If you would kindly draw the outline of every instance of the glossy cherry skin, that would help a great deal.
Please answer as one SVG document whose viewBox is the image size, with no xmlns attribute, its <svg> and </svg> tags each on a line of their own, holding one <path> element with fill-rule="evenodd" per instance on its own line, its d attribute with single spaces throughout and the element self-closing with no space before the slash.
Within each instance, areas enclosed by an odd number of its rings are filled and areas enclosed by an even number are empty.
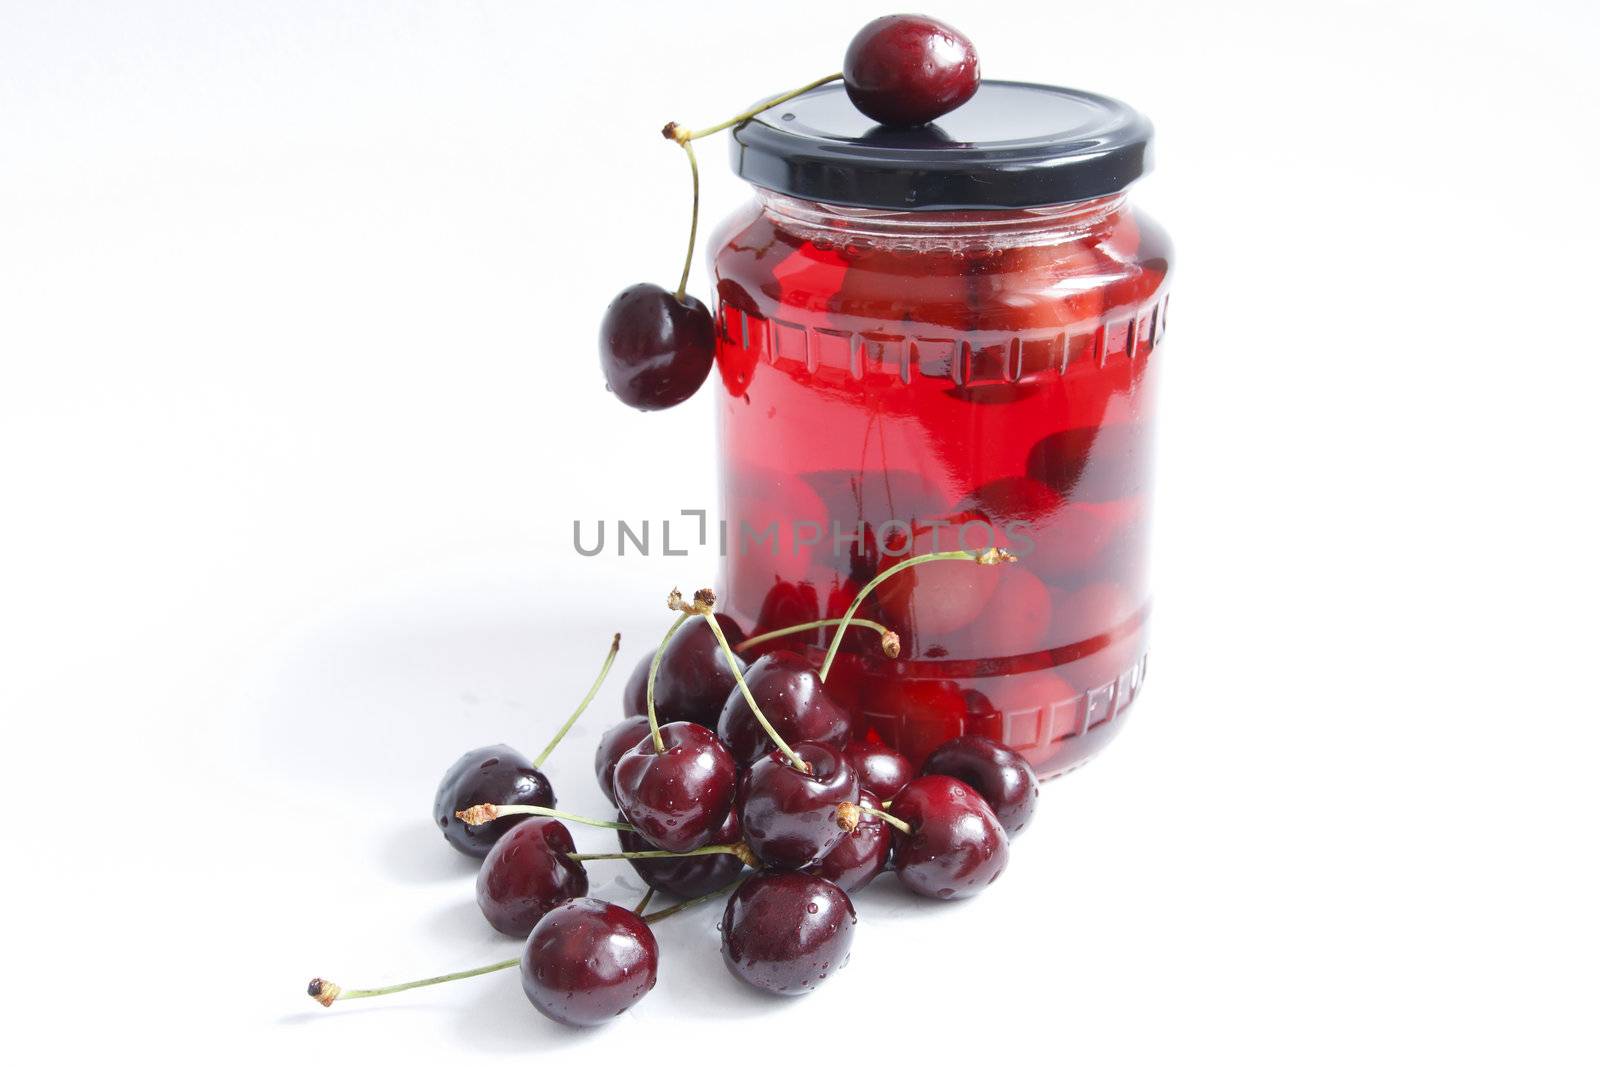
<svg viewBox="0 0 1600 1067">
<path fill-rule="evenodd" d="M 692 618 L 683 624 L 666 644 L 657 673 L 655 699 L 658 722 L 690 721 L 715 730 L 725 700 L 736 685 L 736 678 L 710 627 L 701 618 Z M 655 654 L 654 650 L 641 658 L 630 677 L 624 691 L 624 715 L 644 717 L 647 713 L 647 689 L 650 666 Z M 731 647 L 744 639 L 744 633 L 733 619 L 719 614 L 717 618 Z M 745 669 L 744 661 L 736 656 L 741 671 Z"/>
<path fill-rule="evenodd" d="M 979 87 L 980 75 L 978 56 L 970 40 L 949 25 L 926 16 L 901 14 L 879 17 L 863 27 L 849 44 L 842 69 L 847 93 L 857 108 L 869 117 L 884 125 L 913 126 L 931 122 L 969 100 Z"/>
<path fill-rule="evenodd" d="M 715 333 L 713 319 L 704 304 L 690 296 L 680 302 L 674 293 L 650 283 L 640 283 L 623 290 L 608 306 L 601 321 L 600 360 L 609 389 L 626 404 L 641 410 L 656 410 L 671 407 L 693 395 L 708 376 L 713 362 Z"/>
<path fill-rule="evenodd" d="M 621 757 L 649 735 L 649 725 L 646 718 L 627 718 L 608 729 L 602 736 L 596 748 L 594 766 L 597 782 L 608 801 L 615 804 L 614 779 L 616 766 Z"/>
<path fill-rule="evenodd" d="M 798 741 L 815 741 L 837 746 L 843 744 L 852 733 L 852 716 L 825 691 L 817 671 L 803 658 L 792 651 L 778 650 L 759 657 L 746 673 L 746 683 L 762 711 L 779 735 L 792 745 Z M 741 765 L 751 764 L 775 748 L 769 736 L 757 721 L 741 691 L 735 687 L 723 705 L 717 732 Z"/>
<path fill-rule="evenodd" d="M 944 743 L 929 756 L 922 768 L 922 775 L 945 775 L 962 781 L 978 791 L 1011 838 L 1020 834 L 1034 813 L 1039 793 L 1039 781 L 1027 760 L 1013 750 L 991 739 L 967 734 Z"/>
<path fill-rule="evenodd" d="M 736 880 L 745 866 L 740 859 L 727 853 L 675 858 L 632 859 L 628 861 L 647 884 L 662 892 L 686 899 L 713 892 Z M 737 810 L 731 808 L 723 824 L 707 843 L 708 845 L 733 844 L 741 839 L 742 829 Z M 636 833 L 620 830 L 617 834 L 622 851 L 643 851 L 653 849 L 652 845 Z"/>
<path fill-rule="evenodd" d="M 660 727 L 665 750 L 658 754 L 648 735 L 618 760 L 613 783 L 615 801 L 630 825 L 656 848 L 684 852 L 708 843 L 722 825 L 734 800 L 738 776 L 737 764 L 715 734 L 699 724 L 679 722 Z"/>
<path fill-rule="evenodd" d="M 912 834 L 896 836 L 892 862 L 902 883 L 917 894 L 938 899 L 957 899 L 975 895 L 998 878 L 1007 865 L 1009 849 L 1005 831 L 980 794 L 965 783 L 947 776 L 936 775 L 917 778 L 893 801 L 892 814 L 912 825 Z"/>
<path fill-rule="evenodd" d="M 766 872 L 750 877 L 732 893 L 721 922 L 723 960 L 731 973 L 756 988 L 776 994 L 797 995 L 809 992 L 848 961 L 856 923 L 855 911 L 847 894 L 838 886 L 817 875 L 789 872 Z"/>
<path fill-rule="evenodd" d="M 864 793 L 870 791 L 875 797 L 891 801 L 915 776 L 914 766 L 904 755 L 889 746 L 866 740 L 852 740 L 845 745 L 842 751 L 845 758 L 855 772 L 860 786 Z"/>
<path fill-rule="evenodd" d="M 511 816 L 479 826 L 470 826 L 454 814 L 481 803 L 512 804 L 551 807 L 555 804 L 554 792 L 547 778 L 529 759 L 513 748 L 500 744 L 474 749 L 461 756 L 446 772 L 436 792 L 433 807 L 433 818 L 447 842 L 459 852 L 481 859 L 517 823 L 528 816 Z"/>
<path fill-rule="evenodd" d="M 573 1026 L 595 1026 L 607 1022 L 638 1002 L 656 983 L 659 956 L 656 940 L 647 923 L 628 909 L 593 898 L 580 898 L 555 906 L 537 923 L 526 944 L 520 962 L 523 990 L 532 1004 L 548 1018 Z"/>
<path fill-rule="evenodd" d="M 846 830 L 839 825 L 837 809 L 841 803 L 858 803 L 859 790 L 854 772 L 837 748 L 817 742 L 803 742 L 790 746 L 810 768 L 809 774 L 799 771 L 782 753 L 774 751 L 746 769 L 739 785 L 739 806 L 746 842 L 766 867 L 793 870 L 803 868 L 825 856 L 845 836 Z"/>
<path fill-rule="evenodd" d="M 503 934 L 520 938 L 526 937 L 545 913 L 562 902 L 587 894 L 588 880 L 584 867 L 568 855 L 576 850 L 570 831 L 559 821 L 535 816 L 518 823 L 495 844 L 479 869 L 476 885 L 476 896 L 479 907 L 492 927 Z"/>
<path fill-rule="evenodd" d="M 806 869 L 806 873 L 815 874 L 832 882 L 848 893 L 853 893 L 867 885 L 886 868 L 891 854 L 892 836 L 891 827 L 880 819 L 863 814 L 855 828 L 847 833 L 826 855 Z M 861 789 L 859 804 L 863 809 L 881 809 L 879 799 L 866 789 Z"/>
</svg>

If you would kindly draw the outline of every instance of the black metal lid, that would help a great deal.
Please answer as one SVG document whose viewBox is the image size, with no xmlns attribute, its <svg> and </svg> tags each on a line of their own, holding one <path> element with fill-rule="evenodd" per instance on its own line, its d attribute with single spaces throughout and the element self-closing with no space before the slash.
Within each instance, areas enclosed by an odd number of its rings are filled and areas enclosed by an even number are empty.
<svg viewBox="0 0 1600 1067">
<path fill-rule="evenodd" d="M 830 83 L 767 111 L 734 129 L 730 142 L 732 169 L 756 186 L 792 196 L 834 204 L 893 210 L 1003 209 L 1066 203 L 1116 193 L 1141 176 L 1148 167 L 1152 129 L 1147 119 L 1120 101 L 1083 91 L 1045 85 L 984 80 L 973 99 L 928 126 L 906 129 L 879 127 L 853 107 L 840 83 Z"/>
</svg>

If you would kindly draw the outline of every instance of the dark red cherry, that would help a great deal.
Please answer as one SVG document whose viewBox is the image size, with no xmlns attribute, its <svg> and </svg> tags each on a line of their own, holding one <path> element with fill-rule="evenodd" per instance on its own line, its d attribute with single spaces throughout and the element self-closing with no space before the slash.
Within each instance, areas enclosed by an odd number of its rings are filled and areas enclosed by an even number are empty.
<svg viewBox="0 0 1600 1067">
<path fill-rule="evenodd" d="M 568 855 L 576 851 L 569 829 L 554 819 L 532 817 L 518 823 L 495 844 L 479 869 L 476 886 L 477 903 L 488 921 L 498 932 L 520 938 L 526 937 L 545 913 L 556 905 L 588 893 L 588 879 L 583 866 Z"/>
<path fill-rule="evenodd" d="M 898 751 L 880 743 L 864 740 L 851 740 L 842 750 L 844 757 L 856 774 L 860 788 L 865 792 L 869 791 L 878 798 L 891 801 L 914 778 L 915 770 L 910 761 Z"/>
<path fill-rule="evenodd" d="M 732 974 L 756 988 L 776 994 L 797 995 L 809 992 L 848 961 L 857 919 L 848 895 L 838 886 L 816 875 L 787 872 L 768 872 L 751 876 L 735 890 L 725 909 L 721 926 L 723 960 Z"/>
<path fill-rule="evenodd" d="M 914 126 L 931 122 L 969 100 L 979 87 L 980 75 L 978 56 L 971 41 L 948 24 L 922 15 L 901 14 L 879 17 L 862 28 L 848 46 L 843 67 L 844 81 L 850 100 L 867 116 L 884 125 Z"/>
<path fill-rule="evenodd" d="M 777 750 L 753 763 L 744 773 L 739 786 L 739 806 L 746 842 L 765 866 L 781 869 L 800 869 L 824 857 L 847 832 L 838 822 L 838 805 L 858 802 L 859 791 L 854 772 L 836 747 L 816 742 L 802 742 L 791 746 L 810 771 L 802 772 Z"/>
<path fill-rule="evenodd" d="M 841 746 L 852 733 L 852 716 L 825 691 L 815 668 L 795 652 L 780 650 L 761 655 L 746 673 L 746 682 L 757 704 L 779 735 L 792 745 L 795 741 L 816 741 Z M 739 763 L 749 765 L 774 748 L 771 739 L 754 716 L 741 690 L 735 688 L 724 702 L 717 732 Z"/>
<path fill-rule="evenodd" d="M 527 940 L 520 962 L 522 985 L 529 1000 L 544 1016 L 575 1027 L 602 1025 L 638 1002 L 656 983 L 659 949 L 649 926 L 629 909 L 592 898 L 580 898 L 555 906 L 540 920 Z"/>
<path fill-rule="evenodd" d="M 736 679 L 726 657 L 709 626 L 699 617 L 686 621 L 667 643 L 657 672 L 655 698 L 658 722 L 691 721 L 715 730 L 725 698 L 736 687 Z M 627 716 L 645 716 L 647 712 L 647 686 L 650 667 L 655 654 L 654 649 L 641 659 L 630 676 L 624 691 L 623 710 Z M 732 618 L 718 613 L 717 618 L 731 647 L 744 640 L 744 632 Z M 745 668 L 744 660 L 739 659 L 740 670 Z"/>
<path fill-rule="evenodd" d="M 1021 833 L 1032 816 L 1038 799 L 1039 782 L 1029 763 L 1015 751 L 991 739 L 974 735 L 967 735 L 950 740 L 934 751 L 923 765 L 922 775 L 945 775 L 965 782 L 980 793 L 1011 838 Z"/>
<path fill-rule="evenodd" d="M 715 330 L 713 320 L 705 305 L 691 296 L 680 302 L 675 293 L 650 283 L 640 283 L 623 290 L 608 306 L 603 317 L 600 338 L 600 359 L 609 389 L 626 404 L 645 411 L 672 407 L 693 395 L 708 376 L 713 362 Z"/>
<path fill-rule="evenodd" d="M 909 784 L 893 802 L 892 814 L 912 826 L 912 834 L 896 836 L 892 862 L 902 883 L 917 894 L 938 899 L 956 899 L 975 895 L 998 878 L 1005 868 L 1009 851 L 1005 830 L 980 794 L 965 783 L 945 775 L 922 776 Z"/>
<path fill-rule="evenodd" d="M 853 893 L 869 884 L 888 864 L 891 852 L 892 836 L 890 825 L 864 811 L 857 824 L 821 859 L 806 869 L 807 873 L 815 874 L 832 882 L 848 893 Z M 878 798 L 866 789 L 861 789 L 858 804 L 860 808 L 876 811 L 882 808 Z"/>
<path fill-rule="evenodd" d="M 602 736 L 597 746 L 594 763 L 597 782 L 608 801 L 615 804 L 614 779 L 616 766 L 621 757 L 649 735 L 649 724 L 646 718 L 627 718 L 608 729 Z"/>
<path fill-rule="evenodd" d="M 471 826 L 455 817 L 455 813 L 482 803 L 528 805 L 546 807 L 555 806 L 555 796 L 548 779 L 529 759 L 513 748 L 500 744 L 474 749 L 461 756 L 445 773 L 436 792 L 433 807 L 433 819 L 450 845 L 464 854 L 478 858 L 486 856 L 495 843 L 525 816 L 510 816 L 478 826 Z"/>
<path fill-rule="evenodd" d="M 628 861 L 648 885 L 660 891 L 686 899 L 713 892 L 733 882 L 745 867 L 742 860 L 728 853 L 668 858 L 632 859 Z M 741 839 L 742 829 L 737 810 L 731 808 L 721 827 L 706 844 L 735 844 Z M 619 830 L 617 834 L 622 851 L 643 851 L 653 849 L 652 843 L 630 831 Z"/>
<path fill-rule="evenodd" d="M 734 800 L 738 771 L 734 759 L 713 732 L 695 723 L 679 722 L 660 727 L 665 750 L 657 754 L 651 737 L 647 736 L 619 758 L 614 777 L 614 798 L 629 824 L 656 848 L 684 852 L 707 844 L 722 825 Z"/>
</svg>

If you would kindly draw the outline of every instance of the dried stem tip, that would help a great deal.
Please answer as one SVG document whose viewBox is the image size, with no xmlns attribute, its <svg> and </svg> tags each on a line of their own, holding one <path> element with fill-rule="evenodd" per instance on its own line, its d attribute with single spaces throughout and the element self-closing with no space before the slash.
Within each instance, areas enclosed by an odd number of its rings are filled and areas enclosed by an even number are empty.
<svg viewBox="0 0 1600 1067">
<path fill-rule="evenodd" d="M 897 658 L 901 650 L 901 645 L 899 635 L 891 630 L 885 632 L 882 636 L 881 643 L 884 654 L 890 658 Z"/>
<path fill-rule="evenodd" d="M 836 811 L 836 821 L 838 826 L 848 833 L 854 832 L 860 821 L 862 811 L 861 806 L 848 802 L 838 804 Z"/>
<path fill-rule="evenodd" d="M 667 605 L 671 611 L 685 611 L 689 610 L 689 606 L 683 599 L 681 591 L 674 586 L 669 595 L 667 601 Z"/>
<path fill-rule="evenodd" d="M 456 817 L 470 826 L 480 826 L 491 822 L 499 817 L 497 806 L 491 803 L 482 803 L 461 811 L 456 812 Z"/>
<path fill-rule="evenodd" d="M 696 591 L 694 595 L 694 610 L 703 613 L 711 611 L 714 607 L 716 602 L 716 596 L 713 590 L 709 588 L 703 588 Z"/>
<path fill-rule="evenodd" d="M 338 998 L 342 990 L 336 983 L 320 978 L 313 978 L 309 984 L 307 990 L 308 995 L 325 1007 L 331 1007 L 332 1003 Z"/>
<path fill-rule="evenodd" d="M 747 868 L 761 868 L 761 863 L 747 843 L 741 840 L 730 848 L 729 854 L 738 858 Z"/>
<path fill-rule="evenodd" d="M 1005 549 L 991 546 L 978 556 L 976 562 L 980 565 L 994 565 L 1002 563 L 1013 563 L 1017 561 L 1017 557 Z"/>
</svg>

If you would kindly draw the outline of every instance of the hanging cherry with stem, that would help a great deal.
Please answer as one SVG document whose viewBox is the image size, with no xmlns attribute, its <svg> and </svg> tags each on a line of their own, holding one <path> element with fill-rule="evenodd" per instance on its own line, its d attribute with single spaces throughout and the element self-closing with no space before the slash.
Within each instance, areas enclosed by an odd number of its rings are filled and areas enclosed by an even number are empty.
<svg viewBox="0 0 1600 1067">
<path fill-rule="evenodd" d="M 980 78 L 978 58 L 970 40 L 952 27 L 923 15 L 891 15 L 868 22 L 849 44 L 841 70 L 771 98 L 724 121 L 698 130 L 668 122 L 661 134 L 683 147 L 690 168 L 692 195 L 688 246 L 676 292 L 648 282 L 627 287 L 608 307 L 601 323 L 600 358 L 609 389 L 627 404 L 643 411 L 675 406 L 694 394 L 707 378 L 715 356 L 715 322 L 705 305 L 686 293 L 697 238 L 700 182 L 693 141 L 738 125 L 767 110 L 827 84 L 842 80 L 851 102 L 871 119 L 888 126 L 922 126 L 966 102 L 977 90 Z"/>
</svg>

